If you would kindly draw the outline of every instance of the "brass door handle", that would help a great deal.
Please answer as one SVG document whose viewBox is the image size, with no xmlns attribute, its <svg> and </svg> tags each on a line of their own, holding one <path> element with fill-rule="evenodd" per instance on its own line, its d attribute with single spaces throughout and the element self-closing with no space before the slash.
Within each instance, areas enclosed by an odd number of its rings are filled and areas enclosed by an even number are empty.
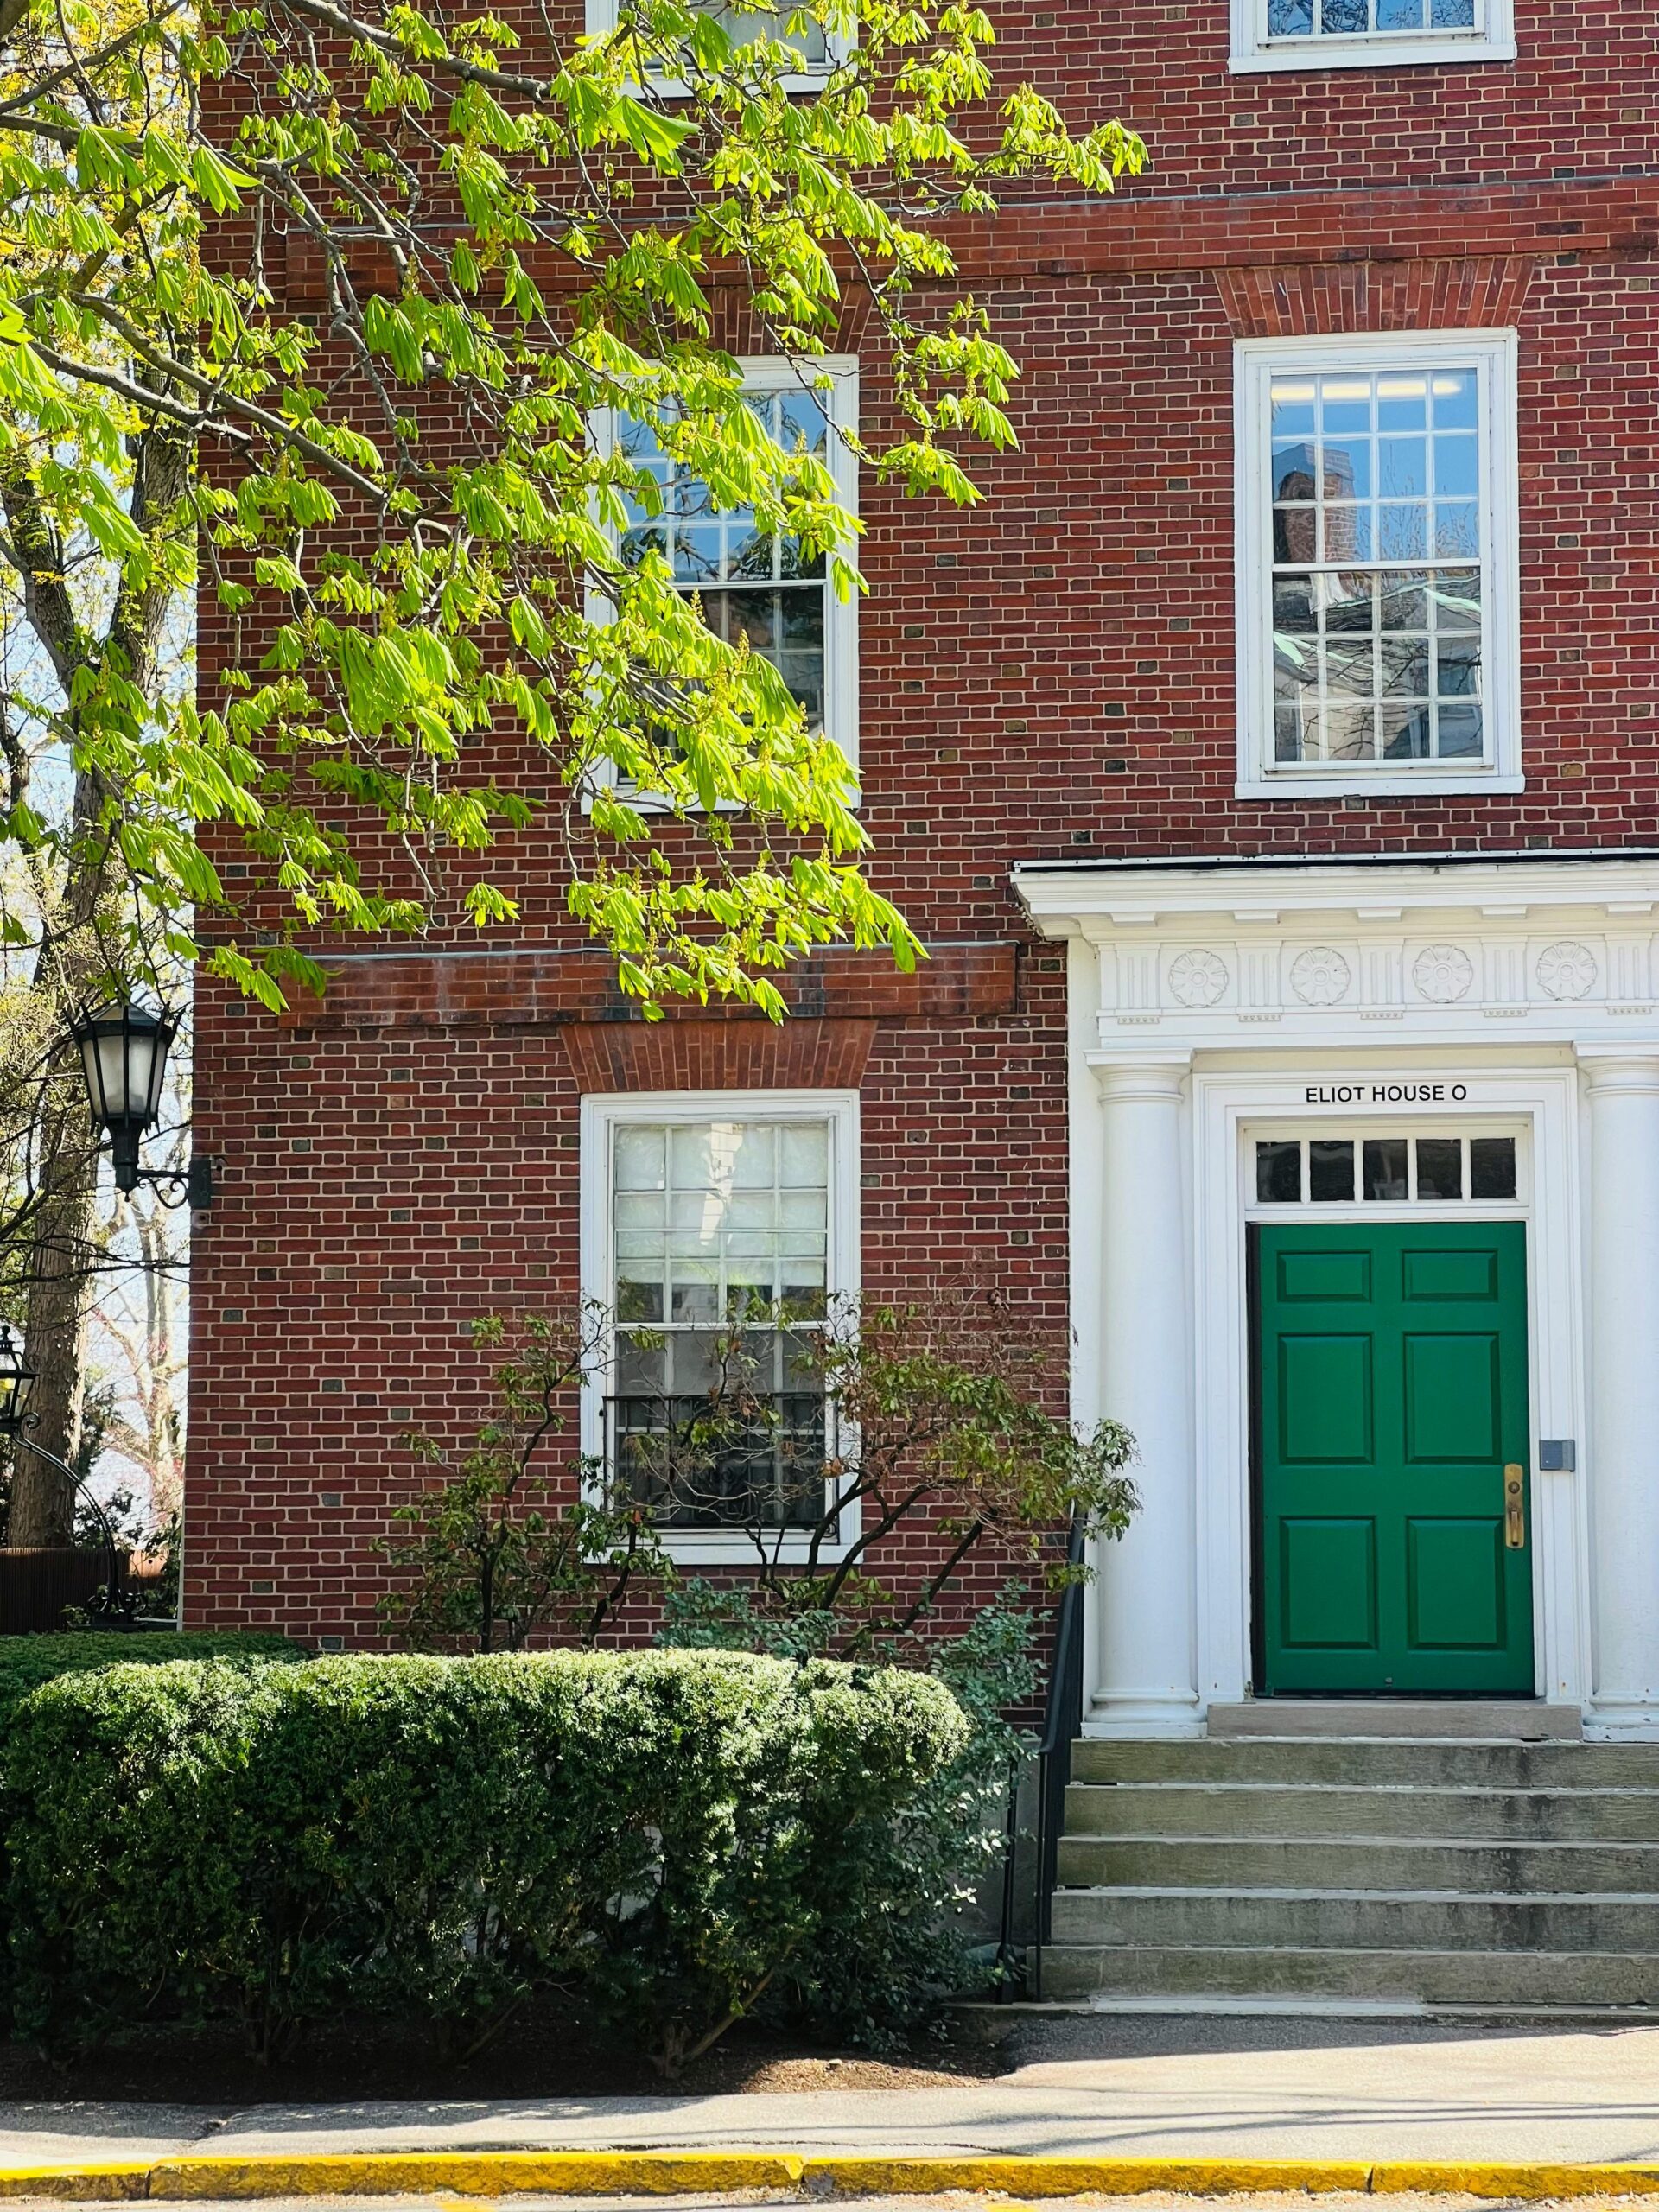
<svg viewBox="0 0 1659 2212">
<path fill-rule="evenodd" d="M 1506 1548 L 1523 1548 L 1526 1542 L 1524 1492 L 1524 1469 L 1520 1464 L 1510 1463 L 1504 1467 L 1504 1520 Z"/>
</svg>

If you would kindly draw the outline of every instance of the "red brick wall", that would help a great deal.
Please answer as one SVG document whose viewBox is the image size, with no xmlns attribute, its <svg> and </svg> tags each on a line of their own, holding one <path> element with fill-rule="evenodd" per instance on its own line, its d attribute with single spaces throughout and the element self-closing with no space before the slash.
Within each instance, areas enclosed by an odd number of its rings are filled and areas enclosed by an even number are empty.
<svg viewBox="0 0 1659 2212">
<path fill-rule="evenodd" d="M 213 1212 L 199 1223 L 194 1277 L 188 1616 L 352 1637 L 372 1634 L 376 1572 L 366 1548 L 413 1474 L 394 1440 L 408 1422 L 455 1432 L 478 1417 L 480 1369 L 464 1332 L 478 1312 L 569 1299 L 575 1282 L 577 1081 L 748 1081 L 763 1063 L 839 1083 L 863 1052 L 866 1281 L 907 1290 L 944 1268 L 1004 1283 L 1065 1354 L 1067 1274 L 1062 962 L 1026 938 L 1007 887 L 1011 862 L 1176 853 L 1410 852 L 1655 842 L 1656 476 L 1659 467 L 1659 192 L 1653 179 L 1659 63 L 1643 10 L 1517 2 L 1517 63 L 1228 77 L 1225 0 L 1108 7 L 1005 10 L 1001 62 L 1058 92 L 1074 122 L 1115 110 L 1147 132 L 1154 169 L 1100 207 L 1032 192 L 962 238 L 963 272 L 1027 370 L 1014 407 L 1020 450 L 977 464 L 987 502 L 965 514 L 867 489 L 861 724 L 874 871 L 941 956 L 919 985 L 890 986 L 863 963 L 805 978 L 793 1038 L 617 1028 L 623 1007 L 566 936 L 550 846 L 523 839 L 497 870 L 525 892 L 527 959 L 354 963 L 325 1009 L 279 1024 L 204 984 L 198 1016 L 198 1144 L 224 1162 Z M 1520 331 L 1523 795 L 1236 801 L 1232 598 L 1231 345 L 1236 335 L 1506 325 Z M 210 611 L 201 645 L 206 677 L 233 646 Z M 865 355 L 866 414 L 880 419 L 880 363 Z"/>
</svg>

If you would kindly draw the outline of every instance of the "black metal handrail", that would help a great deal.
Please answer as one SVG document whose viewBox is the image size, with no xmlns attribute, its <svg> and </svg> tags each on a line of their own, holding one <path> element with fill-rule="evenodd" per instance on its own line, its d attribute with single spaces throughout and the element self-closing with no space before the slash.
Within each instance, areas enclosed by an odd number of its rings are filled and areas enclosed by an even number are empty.
<svg viewBox="0 0 1659 2212">
<path fill-rule="evenodd" d="M 1044 1953 L 1052 1936 L 1052 1902 L 1073 1744 L 1082 1722 L 1084 1584 L 1077 1573 L 1085 1557 L 1085 1516 L 1075 1513 L 1068 1538 L 1067 1565 L 1073 1572 L 1064 1590 L 1057 1612 L 1046 1681 L 1042 1730 L 1030 1758 L 1036 1761 L 1036 1797 L 1033 1882 L 1033 1942 L 1028 1949 L 1026 1995 L 1040 2001 Z M 1026 1761 L 1018 1761 L 1010 1777 L 999 1962 L 1004 1969 L 999 1995 L 1012 1991 L 1019 1786 Z"/>
</svg>

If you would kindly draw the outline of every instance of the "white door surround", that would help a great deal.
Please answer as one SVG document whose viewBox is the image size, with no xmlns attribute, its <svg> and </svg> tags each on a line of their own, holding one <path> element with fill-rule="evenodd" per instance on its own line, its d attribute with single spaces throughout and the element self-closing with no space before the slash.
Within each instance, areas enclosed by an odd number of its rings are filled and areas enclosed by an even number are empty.
<svg viewBox="0 0 1659 2212">
<path fill-rule="evenodd" d="M 1039 928 L 1069 943 L 1074 1412 L 1084 1421 L 1110 1412 L 1137 1433 L 1142 1510 L 1122 1544 L 1103 1546 L 1091 1598 L 1085 1729 L 1101 1734 L 1198 1734 L 1210 1704 L 1236 1704 L 1249 1689 L 1250 1574 L 1244 1147 L 1253 1128 L 1504 1126 L 1522 1138 L 1529 1249 L 1535 1637 L 1541 1697 L 1583 1712 L 1587 1733 L 1659 1738 L 1659 858 L 1542 860 L 1020 868 L 1014 883 Z M 1570 1439 L 1575 1466 L 1542 1471 L 1535 1446 Z"/>
</svg>

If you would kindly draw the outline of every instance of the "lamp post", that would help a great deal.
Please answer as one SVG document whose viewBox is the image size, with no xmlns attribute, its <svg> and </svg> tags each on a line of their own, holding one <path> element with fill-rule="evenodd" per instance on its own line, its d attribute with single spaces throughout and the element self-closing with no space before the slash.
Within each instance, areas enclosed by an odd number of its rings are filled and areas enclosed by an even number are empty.
<svg viewBox="0 0 1659 2212">
<path fill-rule="evenodd" d="M 27 1432 L 36 1418 L 28 1411 L 28 1403 L 36 1376 L 14 1339 L 9 1324 L 0 1323 L 0 1435 L 35 1452 L 60 1471 L 86 1500 L 97 1517 L 105 1539 L 107 1560 L 105 1589 L 89 1602 L 86 1611 L 130 1627 L 137 1600 L 136 1593 L 123 1592 L 122 1560 L 115 1531 L 104 1506 L 81 1477 L 65 1461 L 35 1440 Z"/>
<path fill-rule="evenodd" d="M 162 1188 L 168 1185 L 193 1207 L 205 1207 L 212 1202 L 211 1162 L 205 1158 L 193 1159 L 187 1172 L 147 1170 L 139 1165 L 139 1139 L 158 1119 L 168 1052 L 178 1026 L 173 1015 L 122 1000 L 81 1009 L 69 1022 L 70 1033 L 79 1050 L 92 1117 L 110 1139 L 116 1186 L 130 1193 L 141 1180 L 150 1185 L 169 1205 Z"/>
</svg>

